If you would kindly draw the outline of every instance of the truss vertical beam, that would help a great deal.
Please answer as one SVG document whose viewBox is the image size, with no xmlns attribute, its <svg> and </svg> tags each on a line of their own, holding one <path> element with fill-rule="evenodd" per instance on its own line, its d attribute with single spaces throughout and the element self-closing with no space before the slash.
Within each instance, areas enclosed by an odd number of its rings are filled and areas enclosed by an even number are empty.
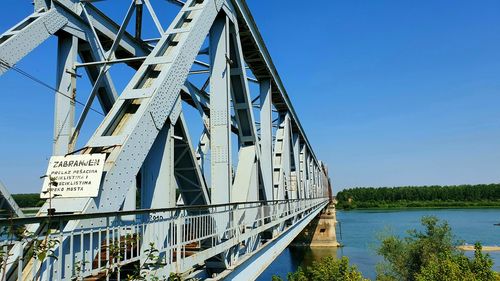
<svg viewBox="0 0 500 281">
<path fill-rule="evenodd" d="M 307 181 L 306 181 L 308 186 L 309 198 L 313 198 L 313 190 L 314 188 L 312 166 L 312 159 L 311 155 L 308 154 L 307 163 Z"/>
<path fill-rule="evenodd" d="M 308 198 L 313 198 L 313 190 L 312 169 L 312 160 L 313 162 L 311 155 L 309 154 L 309 150 L 306 150 L 306 162 L 305 160 L 306 166 L 306 189 L 308 194 Z"/>
<path fill-rule="evenodd" d="M 313 192 L 314 198 L 317 198 L 318 190 L 318 171 L 316 163 L 317 162 L 313 162 L 313 183 L 314 181 L 313 188 L 314 186 Z"/>
<path fill-rule="evenodd" d="M 202 103 L 201 98 L 202 93 L 191 83 L 187 82 L 184 90 L 189 93 L 193 101 L 195 107 L 198 111 L 202 119 L 203 125 L 203 130 L 199 139 L 198 144 L 196 150 L 196 155 L 197 161 L 202 173 L 204 173 L 205 167 L 205 158 L 210 147 L 210 119 L 205 112 L 203 107 L 201 103 Z"/>
<path fill-rule="evenodd" d="M 143 8 L 143 2 L 140 0 L 136 0 L 135 3 L 136 7 L 135 28 L 135 38 L 139 40 L 141 39 L 142 35 L 142 28 Z"/>
<path fill-rule="evenodd" d="M 175 186 L 172 181 L 174 168 L 173 126 L 169 123 L 165 123 L 149 152 L 141 168 L 141 208 L 169 208 L 175 206 Z"/>
<path fill-rule="evenodd" d="M 276 132 L 276 138 L 274 146 L 273 169 L 274 174 L 273 177 L 273 196 L 274 200 L 281 200 L 289 198 L 288 190 L 289 186 L 290 172 L 290 121 L 288 113 L 281 113 L 279 126 Z"/>
<path fill-rule="evenodd" d="M 141 208 L 145 209 L 164 208 L 168 208 L 175 207 L 176 199 L 176 191 L 175 184 L 173 180 L 174 176 L 174 162 L 173 125 L 167 121 L 160 131 L 141 168 L 141 184 L 140 188 L 141 192 Z M 152 226 L 145 228 L 141 251 L 143 252 L 149 248 L 150 243 L 154 243 L 157 247 L 163 247 L 167 236 L 166 228 L 159 228 Z M 158 218 L 162 217 L 162 213 L 154 213 Z"/>
<path fill-rule="evenodd" d="M 308 195 L 306 185 L 307 172 L 306 157 L 306 145 L 304 144 L 300 144 L 301 148 L 300 149 L 300 161 L 299 159 L 300 165 L 300 169 L 299 167 L 300 174 L 300 178 L 299 185 L 301 197 L 305 199 L 309 198 Z"/>
<path fill-rule="evenodd" d="M 245 62 L 243 56 L 238 27 L 236 23 L 230 22 L 229 55 L 228 53 L 231 70 L 230 69 L 230 74 L 232 102 L 235 116 L 238 123 L 239 133 L 239 140 L 242 146 L 254 146 L 257 151 L 259 150 L 256 144 L 256 132 L 251 100 L 249 93 L 248 81 L 246 73 Z"/>
<path fill-rule="evenodd" d="M 293 195 L 293 199 L 301 199 L 303 198 L 300 193 L 300 175 L 301 177 L 300 170 L 300 148 L 299 150 L 300 142 L 300 137 L 298 133 L 293 132 L 292 135 L 292 146 L 294 161 L 294 168 L 293 189 L 292 191 Z"/>
<path fill-rule="evenodd" d="M 211 170 L 211 200 L 212 204 L 226 203 L 231 202 L 230 194 L 231 194 L 232 173 L 231 150 L 231 136 L 230 85 L 230 67 L 228 62 L 229 46 L 229 25 L 226 15 L 217 17 L 210 31 L 210 56 L 211 60 L 210 79 L 210 116 L 211 120 L 210 124 Z"/>
<path fill-rule="evenodd" d="M 258 199 L 259 187 L 257 179 L 258 173 L 257 174 L 258 165 L 257 161 L 260 157 L 260 150 L 257 142 L 256 131 L 249 88 L 248 83 L 239 32 L 237 23 L 234 18 L 230 23 L 230 51 L 229 56 L 231 69 L 230 74 L 232 103 L 235 117 L 238 124 L 239 158 L 232 190 L 233 193 L 232 198 L 232 202 L 256 201 Z M 256 213 L 252 214 L 248 213 L 245 215 L 252 221 L 255 219 Z M 238 223 L 240 218 L 236 217 Z"/>
<path fill-rule="evenodd" d="M 261 153 L 260 164 L 262 172 L 262 176 L 266 199 L 265 197 L 264 200 L 273 200 L 273 181 L 272 144 L 272 98 L 271 83 L 269 79 L 260 81 L 260 149 Z"/>
<path fill-rule="evenodd" d="M 76 83 L 76 75 L 74 65 L 77 59 L 78 47 L 78 39 L 68 34 L 63 34 L 58 37 L 57 71 L 56 82 L 56 86 L 58 93 L 55 94 L 54 125 L 54 132 L 53 155 L 64 155 L 74 149 L 70 144 L 70 140 L 73 130 L 75 109 Z"/>
</svg>

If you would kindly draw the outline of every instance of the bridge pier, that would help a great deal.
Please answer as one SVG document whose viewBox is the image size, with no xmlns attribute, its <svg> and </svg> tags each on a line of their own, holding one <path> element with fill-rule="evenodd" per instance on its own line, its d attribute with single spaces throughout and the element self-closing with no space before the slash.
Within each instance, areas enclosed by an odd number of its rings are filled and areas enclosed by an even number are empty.
<svg viewBox="0 0 500 281">
<path fill-rule="evenodd" d="M 324 248 L 331 247 L 340 247 L 336 237 L 336 211 L 334 203 L 330 203 L 317 217 L 312 220 L 309 224 L 296 238 L 291 245 L 293 246 L 320 247 Z"/>
</svg>

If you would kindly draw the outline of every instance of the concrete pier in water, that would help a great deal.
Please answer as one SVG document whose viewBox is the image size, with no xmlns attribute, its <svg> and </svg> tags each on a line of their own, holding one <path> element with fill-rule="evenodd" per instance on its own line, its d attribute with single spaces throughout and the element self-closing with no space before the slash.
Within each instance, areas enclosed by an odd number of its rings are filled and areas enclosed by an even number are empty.
<svg viewBox="0 0 500 281">
<path fill-rule="evenodd" d="M 294 246 L 324 247 L 340 247 L 336 237 L 336 213 L 335 204 L 331 203 L 298 235 L 292 244 Z"/>
</svg>

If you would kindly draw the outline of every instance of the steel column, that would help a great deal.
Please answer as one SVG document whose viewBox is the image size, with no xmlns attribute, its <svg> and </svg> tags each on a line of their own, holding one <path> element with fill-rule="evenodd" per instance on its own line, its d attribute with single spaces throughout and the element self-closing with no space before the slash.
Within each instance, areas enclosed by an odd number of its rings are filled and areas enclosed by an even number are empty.
<svg viewBox="0 0 500 281">
<path fill-rule="evenodd" d="M 261 153 L 260 164 L 262 172 L 263 183 L 266 197 L 265 200 L 273 200 L 273 164 L 272 157 L 273 153 L 272 142 L 272 98 L 271 83 L 269 79 L 260 81 L 260 149 Z"/>
<path fill-rule="evenodd" d="M 211 60 L 210 79 L 210 116 L 211 120 L 210 124 L 211 170 L 211 202 L 215 204 L 231 202 L 231 185 L 233 177 L 232 170 L 231 151 L 231 130 L 230 126 L 231 122 L 230 99 L 230 67 L 228 62 L 229 46 L 229 28 L 227 16 L 219 16 L 215 21 L 210 32 L 210 56 Z"/>
<path fill-rule="evenodd" d="M 56 82 L 56 88 L 58 92 L 55 95 L 54 122 L 53 155 L 64 155 L 75 149 L 70 144 L 70 139 L 73 132 L 75 108 L 76 86 L 76 76 L 74 64 L 77 60 L 78 48 L 78 38 L 67 34 L 63 34 L 58 37 L 57 71 Z"/>
</svg>

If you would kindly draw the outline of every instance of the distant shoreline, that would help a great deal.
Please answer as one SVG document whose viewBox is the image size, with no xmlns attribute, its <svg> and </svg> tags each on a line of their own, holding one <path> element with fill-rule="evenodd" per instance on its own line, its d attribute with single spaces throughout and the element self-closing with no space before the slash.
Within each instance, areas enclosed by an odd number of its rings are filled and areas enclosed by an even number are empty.
<svg viewBox="0 0 500 281">
<path fill-rule="evenodd" d="M 345 211 L 364 210 L 397 210 L 420 209 L 500 209 L 500 205 L 484 205 L 465 206 L 455 205 L 453 206 L 393 206 L 369 207 L 365 207 L 343 208 L 337 208 L 337 210 Z"/>
<path fill-rule="evenodd" d="M 345 189 L 337 193 L 337 209 L 411 209 L 416 208 L 420 209 L 437 208 L 500 208 L 500 184 L 496 183 L 492 184 L 463 185 L 449 186 L 414 186 L 392 187 L 383 187 L 377 188 L 369 187 Z"/>
</svg>

